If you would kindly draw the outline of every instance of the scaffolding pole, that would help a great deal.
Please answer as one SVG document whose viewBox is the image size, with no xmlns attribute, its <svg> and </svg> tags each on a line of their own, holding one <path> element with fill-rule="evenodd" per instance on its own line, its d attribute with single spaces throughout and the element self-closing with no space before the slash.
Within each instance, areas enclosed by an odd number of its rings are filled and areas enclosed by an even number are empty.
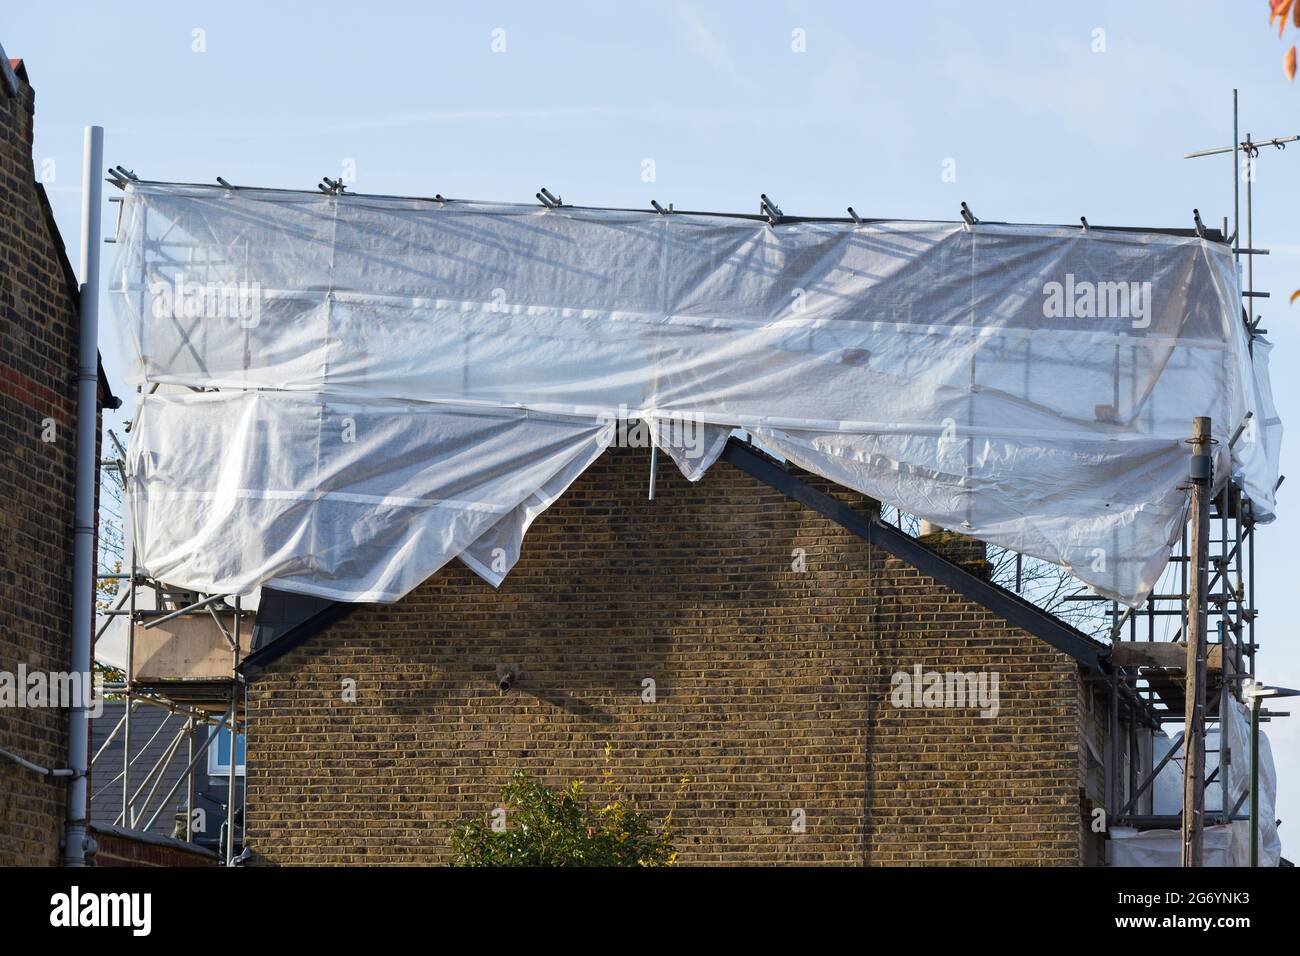
<svg viewBox="0 0 1300 956">
<path fill-rule="evenodd" d="M 1212 442 L 1210 417 L 1198 417 L 1193 420 L 1192 452 L 1190 472 L 1191 512 L 1190 558 L 1191 562 L 1187 642 L 1184 739 L 1185 748 L 1181 862 L 1184 867 L 1200 867 L 1203 859 L 1205 734 L 1207 667 L 1206 641 L 1210 495 L 1212 488 L 1210 447 Z"/>
<path fill-rule="evenodd" d="M 238 669 L 239 661 L 240 626 L 241 608 L 240 597 L 235 597 L 234 640 L 232 654 L 232 676 L 230 707 L 231 719 L 228 732 L 230 744 L 225 856 L 225 864 L 228 868 L 234 865 L 234 842 L 236 808 L 238 703 L 240 686 Z"/>
</svg>

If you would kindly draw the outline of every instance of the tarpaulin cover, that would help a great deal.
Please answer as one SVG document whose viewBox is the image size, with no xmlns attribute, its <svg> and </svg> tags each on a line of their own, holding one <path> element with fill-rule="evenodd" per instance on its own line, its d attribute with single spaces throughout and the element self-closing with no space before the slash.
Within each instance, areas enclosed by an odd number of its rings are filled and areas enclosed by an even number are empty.
<svg viewBox="0 0 1300 956">
<path fill-rule="evenodd" d="M 1222 752 L 1220 731 L 1216 728 L 1206 733 L 1206 776 L 1215 778 L 1206 788 L 1204 808 L 1208 820 L 1220 814 L 1226 793 L 1228 810 L 1245 814 L 1251 779 L 1249 713 L 1245 706 L 1231 698 L 1226 716 L 1228 761 L 1226 777 L 1217 773 Z M 1112 866 L 1180 866 L 1182 845 L 1180 830 L 1140 830 L 1128 827 L 1111 827 L 1107 863 Z M 1258 861 L 1261 866 L 1278 866 L 1281 858 L 1281 844 L 1275 817 L 1276 773 L 1268 737 L 1261 729 L 1259 739 Z M 1250 827 L 1247 819 L 1204 827 L 1204 864 L 1210 866 L 1249 866 Z M 1175 755 L 1157 775 L 1152 787 L 1153 801 L 1152 812 L 1159 815 L 1181 814 L 1183 799 L 1184 751 L 1180 744 Z M 1171 738 L 1159 738 L 1152 758 L 1158 763 L 1170 749 Z"/>
<path fill-rule="evenodd" d="M 641 420 L 689 478 L 699 479 L 737 426 L 794 463 L 922 518 L 1066 567 L 1101 594 L 1135 604 L 1153 587 L 1185 518 L 1191 417 L 1212 417 L 1218 469 L 1232 468 L 1265 521 L 1272 513 L 1280 430 L 1267 389 L 1267 342 L 1256 341 L 1252 363 L 1232 257 L 1226 245 L 1174 234 L 1048 226 L 887 221 L 768 223 L 742 218 L 134 183 L 125 191 L 113 288 L 136 382 L 146 386 L 132 432 L 130 501 L 142 569 L 161 580 L 210 592 L 244 593 L 263 584 L 345 601 L 394 601 L 456 556 L 496 584 L 516 561 L 525 529 L 622 432 L 613 422 Z M 1250 411 L 1255 418 L 1230 453 L 1229 438 Z"/>
</svg>

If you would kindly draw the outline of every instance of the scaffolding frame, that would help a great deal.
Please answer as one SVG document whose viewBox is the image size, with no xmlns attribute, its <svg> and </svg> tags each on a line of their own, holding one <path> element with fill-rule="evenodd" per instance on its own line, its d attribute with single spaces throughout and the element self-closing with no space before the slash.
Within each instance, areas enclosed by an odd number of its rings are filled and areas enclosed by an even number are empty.
<svg viewBox="0 0 1300 956">
<path fill-rule="evenodd" d="M 1255 538 L 1257 523 L 1252 503 L 1231 476 L 1210 473 L 1209 420 L 1199 419 L 1191 423 L 1188 520 L 1160 582 L 1140 607 L 1121 610 L 1118 604 L 1092 595 L 1074 595 L 1066 600 L 1106 602 L 1112 655 L 1110 745 L 1106 755 L 1107 825 L 1182 831 L 1182 866 L 1202 866 L 1204 826 L 1246 821 L 1250 822 L 1250 866 L 1258 865 L 1258 815 L 1239 812 L 1248 797 L 1255 808 L 1258 798 L 1257 723 L 1289 714 L 1262 710 L 1245 690 L 1255 680 L 1258 643 L 1256 635 Z M 1244 277 L 1241 316 L 1251 344 L 1265 332 L 1253 303 L 1270 295 L 1254 288 L 1254 257 L 1270 253 L 1253 245 L 1253 166 L 1264 146 L 1281 150 L 1300 136 L 1284 136 L 1258 141 L 1240 137 L 1238 90 L 1233 91 L 1233 145 L 1190 152 L 1185 159 L 1231 154 L 1233 169 L 1233 229 L 1229 236 L 1227 216 L 1222 227 Z M 1184 725 L 1158 764 L 1149 752 L 1140 772 L 1130 760 L 1127 782 L 1120 766 L 1120 748 L 1113 745 L 1127 715 L 1131 734 L 1141 721 Z M 1137 814 L 1136 808 L 1181 746 L 1184 756 L 1183 812 L 1176 814 Z M 1225 729 L 1231 699 L 1250 707 L 1253 734 L 1250 755 L 1232 754 Z M 1181 668 L 1142 662 L 1141 644 L 1183 643 L 1187 650 Z M 1243 755 L 1251 761 L 1250 788 L 1232 802 L 1226 768 Z M 1220 788 L 1219 811 L 1206 817 L 1204 794 L 1217 782 Z M 1228 447 L 1236 445 L 1246 428 L 1267 427 L 1268 422 L 1236 422 Z M 1207 776 L 1203 772 L 1206 753 L 1217 753 L 1217 768 Z M 1245 181 L 1245 241 L 1242 245 L 1240 186 Z M 1218 751 L 1205 749 L 1209 728 L 1217 729 Z M 1207 666 L 1217 656 L 1217 669 Z"/>
<path fill-rule="evenodd" d="M 149 832 L 183 785 L 185 789 L 185 841 L 194 840 L 195 772 L 223 730 L 230 732 L 231 757 L 221 857 L 224 866 L 237 865 L 236 846 L 244 843 L 246 788 L 241 806 L 236 810 L 237 775 L 235 769 L 238 736 L 246 727 L 245 685 L 239 670 L 244 611 L 240 596 L 209 594 L 195 596 L 148 577 L 139 570 L 133 539 L 120 559 L 129 558 L 130 572 L 106 569 L 102 560 L 95 581 L 121 581 L 113 605 L 98 612 L 103 619 L 92 638 L 96 644 L 115 619 L 125 619 L 126 667 L 120 680 L 104 681 L 102 694 L 125 701 L 124 714 L 90 760 L 92 773 L 113 742 L 122 738 L 122 763 L 112 778 L 90 796 L 92 803 L 120 782 L 120 809 L 114 825 Z M 232 651 L 229 677 L 194 680 L 141 680 L 134 677 L 137 628 L 147 630 L 178 618 L 210 618 Z M 132 713 L 140 706 L 160 708 L 169 712 L 150 738 L 132 753 Z M 180 726 L 133 792 L 132 771 L 175 715 L 183 718 Z M 108 432 L 118 457 L 101 459 L 101 473 L 112 473 L 125 488 L 129 483 L 125 450 L 115 434 Z M 182 752 L 185 769 L 149 814 L 162 782 Z M 154 593 L 153 608 L 145 608 L 137 598 L 142 587 Z M 233 615 L 233 632 L 222 622 L 222 611 Z"/>
</svg>

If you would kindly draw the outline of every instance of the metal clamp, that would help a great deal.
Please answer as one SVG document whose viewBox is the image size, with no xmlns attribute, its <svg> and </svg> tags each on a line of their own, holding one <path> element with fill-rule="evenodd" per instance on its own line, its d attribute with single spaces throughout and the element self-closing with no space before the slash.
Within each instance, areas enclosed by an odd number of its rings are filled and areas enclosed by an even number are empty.
<svg viewBox="0 0 1300 956">
<path fill-rule="evenodd" d="M 760 195 L 760 213 L 767 217 L 769 226 L 774 226 L 780 222 L 783 217 L 781 209 L 764 193 Z"/>
</svg>

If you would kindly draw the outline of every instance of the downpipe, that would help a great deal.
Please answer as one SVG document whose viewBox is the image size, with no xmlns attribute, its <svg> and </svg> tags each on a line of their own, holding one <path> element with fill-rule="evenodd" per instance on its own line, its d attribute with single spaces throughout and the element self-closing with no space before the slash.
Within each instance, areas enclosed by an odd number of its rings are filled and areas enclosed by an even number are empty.
<svg viewBox="0 0 1300 956">
<path fill-rule="evenodd" d="M 91 680 L 95 553 L 95 500 L 98 440 L 98 342 L 99 253 L 101 225 L 103 128 L 89 125 L 84 131 L 80 267 L 79 271 L 80 307 L 76 416 L 74 560 L 71 670 Z M 94 848 L 87 827 L 90 717 L 86 707 L 88 694 L 80 694 L 72 705 L 69 717 L 69 751 L 67 764 L 73 773 L 69 781 L 64 846 L 64 864 L 71 867 L 83 867 Z"/>
</svg>

